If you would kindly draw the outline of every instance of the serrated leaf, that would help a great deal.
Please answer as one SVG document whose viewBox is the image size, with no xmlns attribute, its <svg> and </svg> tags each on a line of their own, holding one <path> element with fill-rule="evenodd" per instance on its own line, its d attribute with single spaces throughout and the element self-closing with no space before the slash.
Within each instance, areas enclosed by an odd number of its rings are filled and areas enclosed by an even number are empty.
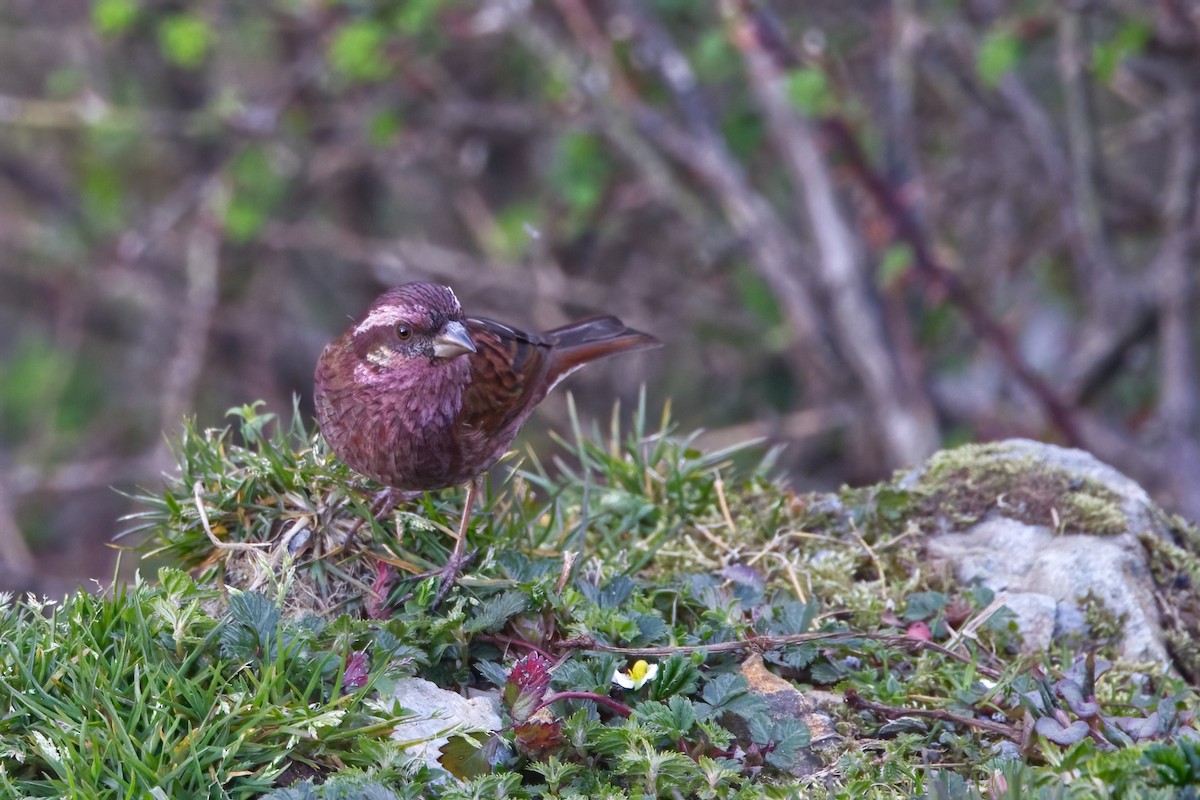
<svg viewBox="0 0 1200 800">
<path fill-rule="evenodd" d="M 767 744 L 770 740 L 773 727 L 773 722 L 768 716 L 764 715 L 748 719 L 748 729 L 751 741 L 759 746 Z"/>
<path fill-rule="evenodd" d="M 802 721 L 795 719 L 780 719 L 775 722 L 771 735 L 771 741 L 774 746 L 767 754 L 766 758 L 767 762 L 779 769 L 787 770 L 794 766 L 800 751 L 811 743 L 811 734 L 807 725 Z"/>
<path fill-rule="evenodd" d="M 528 595 L 515 590 L 510 590 L 492 598 L 478 608 L 476 616 L 464 624 L 464 630 L 469 633 L 491 632 L 499 629 L 505 625 L 511 617 L 515 616 L 525 611 L 529 603 Z"/>
<path fill-rule="evenodd" d="M 550 662 L 538 653 L 532 653 L 517 660 L 506 681 L 502 693 L 502 700 L 510 715 L 516 722 L 525 722 L 542 702 L 550 683 Z"/>
<path fill-rule="evenodd" d="M 673 741 L 688 736 L 697 722 L 697 714 L 693 703 L 686 698 L 678 695 L 665 702 L 644 702 L 635 709 L 633 720 L 647 727 L 655 736 L 666 738 Z"/>
<path fill-rule="evenodd" d="M 906 621 L 928 620 L 946 607 L 947 599 L 942 592 L 918 592 L 910 595 L 906 598 L 906 605 L 903 617 Z"/>
<path fill-rule="evenodd" d="M 671 628 L 660 616 L 656 615 L 638 613 L 633 617 L 639 631 L 638 636 L 633 640 L 632 645 L 642 647 L 652 645 L 665 640 L 671 632 Z"/>
<path fill-rule="evenodd" d="M 583 581 L 579 582 L 578 587 L 585 597 L 597 606 L 603 609 L 617 609 L 628 600 L 636 585 L 633 579 L 626 575 L 621 575 L 614 578 L 602 588 L 594 584 Z"/>
<path fill-rule="evenodd" d="M 187 573 L 180 570 L 168 567 L 158 569 L 157 577 L 160 584 L 169 597 L 177 601 L 196 592 L 196 584 L 194 579 Z"/>
<path fill-rule="evenodd" d="M 490 774 L 502 748 L 502 742 L 498 736 L 490 735 L 484 740 L 480 740 L 481 734 L 451 736 L 440 751 L 439 764 L 459 780 L 469 780 Z"/>
<path fill-rule="evenodd" d="M 848 674 L 849 670 L 837 663 L 827 659 L 823 659 L 813 665 L 810 672 L 810 677 L 813 683 L 817 685 L 832 685 L 837 683 L 841 680 Z"/>
<path fill-rule="evenodd" d="M 659 663 L 659 673 L 654 681 L 650 683 L 649 696 L 651 700 L 664 700 L 675 695 L 690 695 L 695 692 L 700 680 L 700 673 L 696 666 L 689 659 L 679 655 L 673 655 Z"/>
<path fill-rule="evenodd" d="M 236 592 L 229 597 L 228 612 L 220 637 L 223 655 L 237 659 L 257 661 L 273 659 L 281 615 L 279 610 L 268 598 L 257 592 Z"/>
<path fill-rule="evenodd" d="M 720 674 L 715 676 L 705 685 L 702 695 L 704 701 L 697 709 L 701 717 L 706 718 L 715 716 L 722 713 L 731 713 L 749 720 L 760 714 L 766 714 L 769 709 L 765 701 L 760 697 L 750 693 L 748 681 L 742 675 Z"/>
<path fill-rule="evenodd" d="M 769 633 L 777 635 L 795 635 L 802 634 L 808 631 L 819 609 L 819 603 L 815 600 L 803 602 L 793 600 L 775 608 L 774 618 L 768 628 Z"/>
<path fill-rule="evenodd" d="M 505 685 L 508 679 L 509 671 L 500 664 L 494 661 L 486 660 L 482 660 L 474 663 L 473 665 L 477 672 L 489 683 L 497 687 L 501 687 Z"/>
</svg>

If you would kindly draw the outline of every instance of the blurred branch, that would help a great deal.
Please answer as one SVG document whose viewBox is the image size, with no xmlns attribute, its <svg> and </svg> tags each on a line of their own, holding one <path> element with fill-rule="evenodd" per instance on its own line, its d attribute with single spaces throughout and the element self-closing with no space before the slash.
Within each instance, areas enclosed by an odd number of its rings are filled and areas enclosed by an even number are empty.
<svg viewBox="0 0 1200 800">
<path fill-rule="evenodd" d="M 1090 308 L 1099 315 L 1114 311 L 1120 288 L 1104 225 L 1100 194 L 1097 184 L 1101 172 L 1095 139 L 1097 126 L 1093 114 L 1088 66 L 1093 50 L 1086 31 L 1087 3 L 1067 2 L 1060 5 L 1058 22 L 1059 70 L 1064 92 L 1067 138 L 1071 167 L 1069 172 L 1072 226 L 1077 231 L 1083 261 L 1078 264 L 1084 284 L 1080 287 Z"/>
<path fill-rule="evenodd" d="M 745 243 L 762 278 L 771 286 L 783 309 L 792 338 L 788 356 L 806 387 L 816 398 L 828 394 L 835 381 L 832 356 L 820 330 L 821 312 L 801 278 L 803 258 L 800 246 L 768 201 L 753 189 L 740 165 L 726 146 L 704 102 L 689 63 L 646 9 L 637 3 L 626 3 L 623 9 L 634 18 L 643 56 L 656 69 L 682 111 L 687 127 L 686 131 L 632 98 L 625 99 L 622 111 L 632 119 L 639 132 L 703 181 L 723 209 L 730 224 Z"/>
<path fill-rule="evenodd" d="M 35 564 L 33 556 L 26 543 L 12 507 L 5 485 L 0 484 L 0 571 L 22 575 L 28 575 L 34 570 Z"/>
<path fill-rule="evenodd" d="M 875 173 L 845 122 L 839 119 L 826 119 L 824 129 L 834 138 L 849 168 L 892 223 L 896 236 L 909 245 L 918 274 L 932 287 L 943 291 L 950 302 L 957 306 L 977 335 L 995 349 L 1013 376 L 1037 398 L 1049 421 L 1071 446 L 1080 446 L 1082 440 L 1071 410 L 1043 378 L 1022 359 L 1016 346 L 1006 329 L 982 306 L 954 271 L 947 268 L 934 254 L 923 232 L 892 188 Z"/>
<path fill-rule="evenodd" d="M 738 0 L 731 0 L 724 5 L 735 26 L 734 38 L 743 52 L 754 91 L 764 112 L 776 147 L 795 184 L 800 187 L 819 254 L 810 264 L 830 299 L 828 312 L 840 347 L 866 392 L 874 421 L 883 440 L 889 468 L 919 463 L 937 448 L 940 438 L 932 408 L 920 385 L 910 384 L 896 362 L 886 339 L 875 300 L 867 295 L 864 258 L 858 239 L 837 200 L 833 179 L 809 123 L 793 111 L 786 97 L 784 63 L 773 56 L 758 35 L 759 26 Z"/>
<path fill-rule="evenodd" d="M 455 249 L 416 239 L 374 240 L 347 230 L 328 225 L 273 222 L 256 236 L 256 242 L 275 251 L 306 255 L 323 254 L 343 261 L 365 265 L 382 286 L 420 279 L 434 280 L 453 285 L 462 297 L 487 298 L 495 308 L 528 308 L 531 304 L 531 283 L 513 280 L 513 275 L 529 271 L 538 273 L 533 285 L 536 297 L 549 300 L 565 311 L 574 308 L 596 311 L 598 301 L 607 291 L 605 286 L 582 277 L 566 277 L 558 270 L 537 265 L 498 264 Z M 622 288 L 622 295 L 631 307 L 641 308 L 643 316 L 655 298 L 639 285 Z M 622 314 L 635 321 L 636 317 L 623 310 Z"/>
<path fill-rule="evenodd" d="M 210 178 L 203 192 L 207 201 L 214 204 L 215 208 L 205 208 L 197 215 L 187 238 L 185 263 L 187 286 L 182 308 L 176 310 L 179 324 L 174 351 L 164 370 L 160 411 L 161 430 L 174 430 L 189 409 L 193 407 L 194 394 L 202 371 L 217 300 L 220 242 L 216 220 L 224 217 L 223 208 L 226 201 L 218 179 Z"/>
<path fill-rule="evenodd" d="M 1200 429 L 1197 404 L 1200 388 L 1197 382 L 1193 327 L 1198 315 L 1194 264 L 1200 243 L 1200 106 L 1191 87 L 1185 85 L 1191 100 L 1173 135 L 1167 185 L 1164 192 L 1163 211 L 1166 227 L 1163 243 L 1151 269 L 1157 289 L 1160 313 L 1161 385 L 1158 413 L 1163 432 L 1166 455 L 1165 471 L 1172 494 L 1184 512 L 1193 519 L 1200 519 Z"/>
</svg>

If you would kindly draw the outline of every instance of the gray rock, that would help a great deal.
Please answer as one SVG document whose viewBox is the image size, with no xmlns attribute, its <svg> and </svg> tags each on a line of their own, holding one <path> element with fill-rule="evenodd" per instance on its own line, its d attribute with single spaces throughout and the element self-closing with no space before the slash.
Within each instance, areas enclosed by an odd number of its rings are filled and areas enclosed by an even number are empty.
<svg viewBox="0 0 1200 800">
<path fill-rule="evenodd" d="M 974 445 L 938 454 L 924 468 L 905 477 L 906 484 L 945 501 L 938 534 L 928 539 L 929 556 L 950 565 L 960 582 L 978 581 L 999 594 L 1015 613 L 1028 649 L 1046 648 L 1054 636 L 1056 621 L 1079 619 L 1078 601 L 1087 594 L 1102 601 L 1107 611 L 1124 621 L 1121 654 L 1129 660 L 1169 663 L 1143 537 L 1170 537 L 1167 516 L 1136 483 L 1086 452 L 1021 439 L 987 445 Z M 978 518 L 969 520 L 954 516 L 956 502 Z M 964 491 L 956 482 L 975 488 L 973 495 Z"/>
</svg>

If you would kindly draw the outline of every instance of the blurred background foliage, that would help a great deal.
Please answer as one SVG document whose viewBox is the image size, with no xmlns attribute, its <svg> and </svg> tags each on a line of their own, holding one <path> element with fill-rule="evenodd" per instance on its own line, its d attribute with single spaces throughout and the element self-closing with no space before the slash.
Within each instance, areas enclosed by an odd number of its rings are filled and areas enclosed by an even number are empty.
<svg viewBox="0 0 1200 800">
<path fill-rule="evenodd" d="M 1200 518 L 1195 315 L 1200 151 L 1200 10 L 1181 0 L 812 0 L 802 3 L 737 0 L 0 0 L 0 584 L 21 589 L 110 574 L 108 543 L 128 505 L 113 489 L 152 484 L 172 465 L 166 443 L 188 415 L 220 427 L 226 409 L 260 398 L 285 415 L 295 393 L 310 414 L 312 368 L 320 348 L 385 286 L 420 278 L 453 285 L 469 312 L 538 328 L 603 309 L 664 338 L 666 350 L 594 366 L 571 381 L 583 411 L 601 415 L 645 381 L 653 404 L 672 397 L 675 417 L 715 446 L 759 435 L 791 444 L 782 463 L 799 488 L 871 481 L 953 442 L 1023 436 L 1083 446 L 1135 477 L 1172 508 Z M 535 418 L 529 437 L 564 424 L 561 396 Z"/>
</svg>

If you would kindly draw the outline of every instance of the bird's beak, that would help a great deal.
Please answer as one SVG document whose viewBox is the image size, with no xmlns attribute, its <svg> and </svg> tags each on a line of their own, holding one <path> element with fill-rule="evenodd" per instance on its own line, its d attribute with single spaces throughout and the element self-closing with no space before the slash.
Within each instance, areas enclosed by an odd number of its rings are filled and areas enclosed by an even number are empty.
<svg viewBox="0 0 1200 800">
<path fill-rule="evenodd" d="M 450 359 L 468 353 L 476 353 L 477 349 L 463 324 L 457 321 L 451 321 L 444 326 L 442 330 L 433 340 L 433 347 L 435 358 Z"/>
</svg>

